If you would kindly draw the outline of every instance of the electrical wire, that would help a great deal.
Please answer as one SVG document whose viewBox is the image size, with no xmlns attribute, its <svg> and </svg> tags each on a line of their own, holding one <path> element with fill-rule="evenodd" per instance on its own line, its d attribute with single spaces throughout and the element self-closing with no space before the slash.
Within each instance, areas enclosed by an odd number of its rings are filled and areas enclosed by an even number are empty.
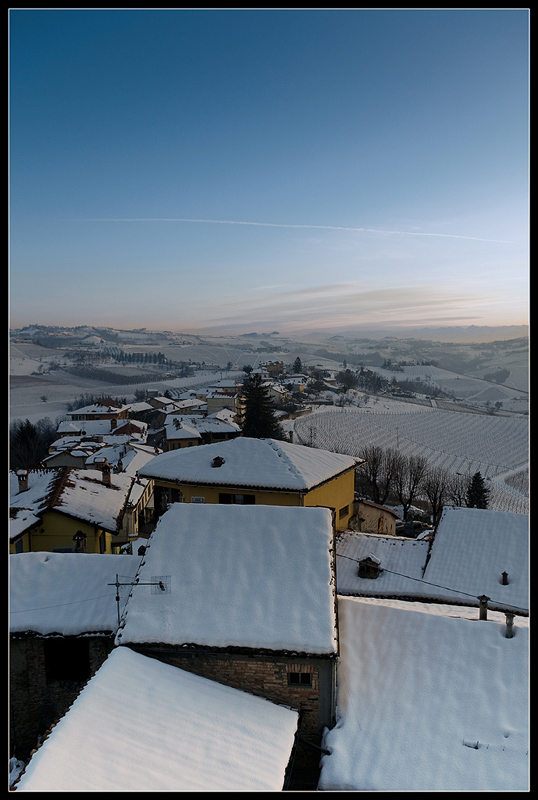
<svg viewBox="0 0 538 800">
<path fill-rule="evenodd" d="M 382 571 L 424 584 L 449 591 L 461 594 L 475 599 L 479 598 L 474 594 L 466 592 L 442 585 L 436 584 L 423 579 L 410 576 L 391 570 L 382 567 Z M 528 613 L 528 609 L 526 609 L 507 604 L 504 601 L 488 598 L 488 600 L 504 607 L 513 609 L 524 613 Z M 349 556 L 346 556 L 337 552 L 336 557 L 345 558 L 359 564 L 360 560 Z"/>
</svg>

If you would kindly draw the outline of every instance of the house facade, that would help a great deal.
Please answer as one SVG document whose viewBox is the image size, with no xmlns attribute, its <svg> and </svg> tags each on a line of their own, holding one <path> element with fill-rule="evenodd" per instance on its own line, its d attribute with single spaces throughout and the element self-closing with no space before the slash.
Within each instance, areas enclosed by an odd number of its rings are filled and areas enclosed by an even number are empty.
<svg viewBox="0 0 538 800">
<path fill-rule="evenodd" d="M 381 535 L 396 535 L 396 522 L 400 519 L 400 515 L 392 509 L 383 505 L 364 499 L 358 499 L 355 504 L 356 510 L 354 517 L 356 524 L 356 529 L 360 532 L 373 533 Z"/>
</svg>

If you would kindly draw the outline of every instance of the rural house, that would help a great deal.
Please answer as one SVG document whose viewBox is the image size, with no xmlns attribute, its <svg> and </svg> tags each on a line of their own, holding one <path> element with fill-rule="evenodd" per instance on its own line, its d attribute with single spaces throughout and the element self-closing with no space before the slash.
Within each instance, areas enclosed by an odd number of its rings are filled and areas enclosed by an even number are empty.
<svg viewBox="0 0 538 800">
<path fill-rule="evenodd" d="M 177 503 L 171 506 L 152 533 L 137 576 L 141 586 L 133 587 L 116 640 L 118 645 L 127 645 L 138 652 L 214 680 L 294 708 L 300 712 L 300 737 L 317 747 L 324 727 L 333 725 L 335 709 L 335 686 L 338 639 L 332 515 L 327 509 L 266 506 L 214 506 Z M 319 751 L 305 744 L 297 754 L 298 764 L 317 767 Z"/>
<path fill-rule="evenodd" d="M 118 607 L 115 583 L 117 573 L 122 576 L 122 581 L 134 580 L 140 561 L 136 556 L 104 556 L 93 554 L 57 553 L 40 552 L 9 555 L 10 591 L 9 597 L 10 669 L 10 731 L 11 754 L 25 759 L 49 727 L 72 703 L 83 685 L 101 664 L 112 649 L 118 624 Z M 123 586 L 118 588 L 121 613 L 128 595 L 128 588 Z"/>
<path fill-rule="evenodd" d="M 139 470 L 139 477 L 154 480 L 155 509 L 165 508 L 169 502 L 278 505 L 291 506 L 322 506 L 334 511 L 336 530 L 346 530 L 353 511 L 355 469 L 361 461 L 349 456 L 276 440 L 239 437 L 222 443 L 171 451 L 155 457 Z"/>
<path fill-rule="evenodd" d="M 359 497 L 355 504 L 356 511 L 354 516 L 358 527 L 358 531 L 365 532 L 392 535 L 396 535 L 396 520 L 400 520 L 400 515 L 391 508 Z"/>
<path fill-rule="evenodd" d="M 220 419 L 214 414 L 208 416 L 189 414 L 185 415 L 179 414 L 168 414 L 164 426 L 165 430 L 164 449 L 168 451 L 231 439 L 241 434 L 241 429 L 236 423 Z"/>
<path fill-rule="evenodd" d="M 126 473 L 115 473 L 105 460 L 97 469 L 77 469 L 64 468 L 48 472 L 37 473 L 19 470 L 17 475 L 10 473 L 10 552 L 15 553 L 44 551 L 61 552 L 113 553 L 119 551 L 121 547 L 138 538 L 140 522 L 145 522 L 145 509 L 152 497 L 152 483 L 145 479 L 140 480 Z"/>
<path fill-rule="evenodd" d="M 68 411 L 67 415 L 74 421 L 109 420 L 114 420 L 127 419 L 130 406 L 121 404 L 120 402 L 111 398 L 100 398 L 97 402 L 72 411 Z"/>
</svg>

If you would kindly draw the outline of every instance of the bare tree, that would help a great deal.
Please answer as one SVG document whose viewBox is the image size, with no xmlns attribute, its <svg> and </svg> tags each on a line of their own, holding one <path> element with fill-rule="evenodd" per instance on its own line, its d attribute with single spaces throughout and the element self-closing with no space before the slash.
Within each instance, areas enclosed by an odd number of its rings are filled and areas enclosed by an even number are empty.
<svg viewBox="0 0 538 800">
<path fill-rule="evenodd" d="M 399 500 L 403 507 L 403 520 L 407 520 L 409 509 L 419 494 L 421 486 L 427 467 L 427 462 L 426 458 L 419 456 L 413 456 L 407 457 L 399 455 L 396 462 L 395 485 L 395 490 Z"/>
<path fill-rule="evenodd" d="M 450 495 L 451 481 L 451 474 L 446 470 L 440 467 L 431 467 L 426 469 L 425 473 L 422 480 L 421 487 L 429 501 L 431 514 L 434 524 L 438 524 L 442 509 Z"/>
<path fill-rule="evenodd" d="M 451 505 L 458 506 L 465 506 L 470 477 L 470 474 L 451 473 L 451 477 L 450 484 L 448 488 L 448 499 Z"/>
<path fill-rule="evenodd" d="M 384 450 L 380 447 L 374 445 L 363 448 L 358 455 L 365 462 L 358 473 L 359 490 L 377 503 L 384 504 L 387 500 L 393 488 L 394 480 L 399 465 L 399 453 L 391 449 Z"/>
</svg>

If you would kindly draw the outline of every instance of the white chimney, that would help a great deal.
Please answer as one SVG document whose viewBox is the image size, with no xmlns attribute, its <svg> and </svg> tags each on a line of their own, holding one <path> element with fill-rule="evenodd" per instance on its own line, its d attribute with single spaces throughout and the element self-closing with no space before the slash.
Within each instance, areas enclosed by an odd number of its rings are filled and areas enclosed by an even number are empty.
<svg viewBox="0 0 538 800">
<path fill-rule="evenodd" d="M 27 491 L 29 487 L 28 482 L 28 470 L 19 470 L 17 473 L 18 480 L 19 492 Z"/>
</svg>

